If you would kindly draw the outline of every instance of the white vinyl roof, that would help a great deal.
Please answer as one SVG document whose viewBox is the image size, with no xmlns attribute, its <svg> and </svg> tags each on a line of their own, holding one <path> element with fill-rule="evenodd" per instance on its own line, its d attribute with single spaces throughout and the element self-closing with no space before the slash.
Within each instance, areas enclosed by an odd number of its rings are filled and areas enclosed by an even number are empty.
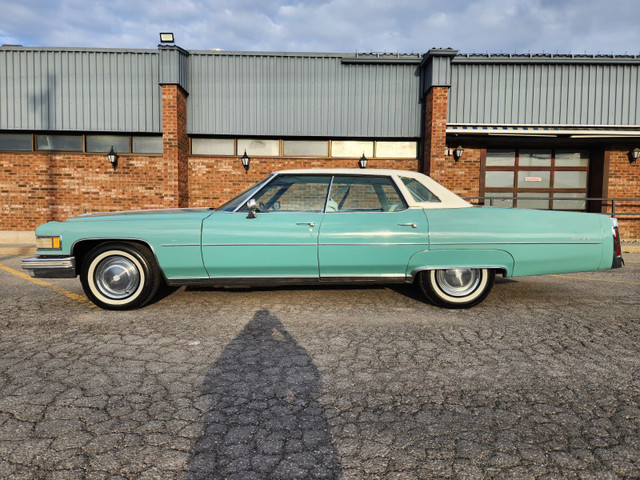
<svg viewBox="0 0 640 480">
<path fill-rule="evenodd" d="M 389 176 L 393 178 L 398 186 L 410 207 L 415 207 L 432 209 L 443 208 L 463 208 L 472 207 L 472 205 L 431 178 L 421 173 L 402 170 L 388 169 L 380 169 L 368 168 L 364 169 L 356 168 L 337 168 L 331 169 L 327 168 L 325 169 L 296 169 L 276 171 L 274 174 L 305 174 L 338 175 L 379 176 Z M 417 202 L 400 179 L 400 177 L 406 177 L 414 179 L 421 183 L 438 198 L 441 202 Z"/>
</svg>

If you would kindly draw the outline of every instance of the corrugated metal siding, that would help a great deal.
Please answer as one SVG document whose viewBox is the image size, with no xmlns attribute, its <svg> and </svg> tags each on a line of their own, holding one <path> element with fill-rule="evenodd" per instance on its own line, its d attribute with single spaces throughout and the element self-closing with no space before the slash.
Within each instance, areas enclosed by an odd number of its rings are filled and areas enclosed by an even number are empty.
<svg viewBox="0 0 640 480">
<path fill-rule="evenodd" d="M 0 128 L 11 130 L 106 131 L 121 132 L 142 132 L 161 133 L 161 95 L 158 83 L 158 51 L 121 51 L 4 49 L 0 49 Z"/>
<path fill-rule="evenodd" d="M 185 51 L 176 47 L 160 47 L 159 52 L 160 56 L 159 79 L 160 84 L 175 84 L 179 85 L 187 92 L 189 91 L 188 82 L 188 74 L 189 54 Z"/>
<path fill-rule="evenodd" d="M 640 64 L 628 64 L 488 64 L 458 63 L 452 64 L 452 84 L 449 94 L 448 123 L 489 124 L 624 125 L 640 125 Z"/>
<path fill-rule="evenodd" d="M 421 91 L 421 96 L 424 97 L 430 88 L 436 86 L 451 86 L 451 60 L 450 56 L 434 56 L 436 55 L 430 57 L 424 68 Z"/>
<path fill-rule="evenodd" d="M 420 133 L 419 80 L 416 65 L 342 64 L 340 56 L 265 55 L 205 54 L 192 52 L 190 56 L 188 111 L 188 130 L 190 134 L 289 136 L 381 137 L 418 137 Z"/>
</svg>

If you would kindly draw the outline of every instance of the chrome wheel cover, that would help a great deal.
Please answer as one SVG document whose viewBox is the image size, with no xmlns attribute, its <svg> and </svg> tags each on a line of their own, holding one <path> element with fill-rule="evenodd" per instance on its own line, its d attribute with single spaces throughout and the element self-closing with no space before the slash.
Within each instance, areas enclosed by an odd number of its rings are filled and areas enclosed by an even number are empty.
<svg viewBox="0 0 640 480">
<path fill-rule="evenodd" d="M 435 274 L 436 281 L 441 290 L 446 294 L 453 297 L 464 297 L 474 292 L 477 288 L 481 281 L 481 270 L 477 269 L 463 268 L 453 268 L 455 269 L 437 270 Z"/>
<path fill-rule="evenodd" d="M 94 274 L 95 284 L 102 294 L 107 297 L 113 299 L 123 299 L 128 297 L 136 291 L 140 283 L 140 273 L 134 262 L 127 258 L 119 255 L 115 255 L 102 260 L 97 267 Z"/>
</svg>

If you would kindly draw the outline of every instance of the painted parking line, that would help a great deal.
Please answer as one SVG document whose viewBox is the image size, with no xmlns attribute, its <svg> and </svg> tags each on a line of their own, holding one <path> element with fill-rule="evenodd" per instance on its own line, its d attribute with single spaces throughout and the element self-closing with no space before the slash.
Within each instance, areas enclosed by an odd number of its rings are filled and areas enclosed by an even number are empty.
<svg viewBox="0 0 640 480">
<path fill-rule="evenodd" d="M 573 279 L 586 281 L 599 282 L 616 283 L 636 285 L 640 285 L 640 282 L 625 281 L 617 280 L 605 279 L 587 278 L 575 276 L 556 274 L 549 274 L 548 276 L 563 278 Z"/>
<path fill-rule="evenodd" d="M 98 308 L 90 302 L 87 298 L 81 295 L 74 293 L 50 283 L 44 281 L 40 279 L 34 278 L 26 274 L 13 269 L 0 263 L 0 270 L 2 270 L 38 285 L 43 286 L 57 293 L 65 296 L 73 300 L 83 304 L 87 304 L 93 308 Z"/>
</svg>

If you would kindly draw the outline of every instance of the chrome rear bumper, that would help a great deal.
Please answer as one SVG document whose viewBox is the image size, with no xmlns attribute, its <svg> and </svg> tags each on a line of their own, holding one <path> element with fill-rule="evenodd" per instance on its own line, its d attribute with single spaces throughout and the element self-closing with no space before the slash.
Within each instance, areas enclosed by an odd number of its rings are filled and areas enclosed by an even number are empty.
<svg viewBox="0 0 640 480">
<path fill-rule="evenodd" d="M 34 257 L 26 258 L 21 261 L 21 265 L 22 269 L 27 270 L 32 277 L 41 278 L 74 278 L 76 275 L 76 270 L 75 257 L 71 256 L 67 257 L 46 257 L 36 256 Z"/>
</svg>

